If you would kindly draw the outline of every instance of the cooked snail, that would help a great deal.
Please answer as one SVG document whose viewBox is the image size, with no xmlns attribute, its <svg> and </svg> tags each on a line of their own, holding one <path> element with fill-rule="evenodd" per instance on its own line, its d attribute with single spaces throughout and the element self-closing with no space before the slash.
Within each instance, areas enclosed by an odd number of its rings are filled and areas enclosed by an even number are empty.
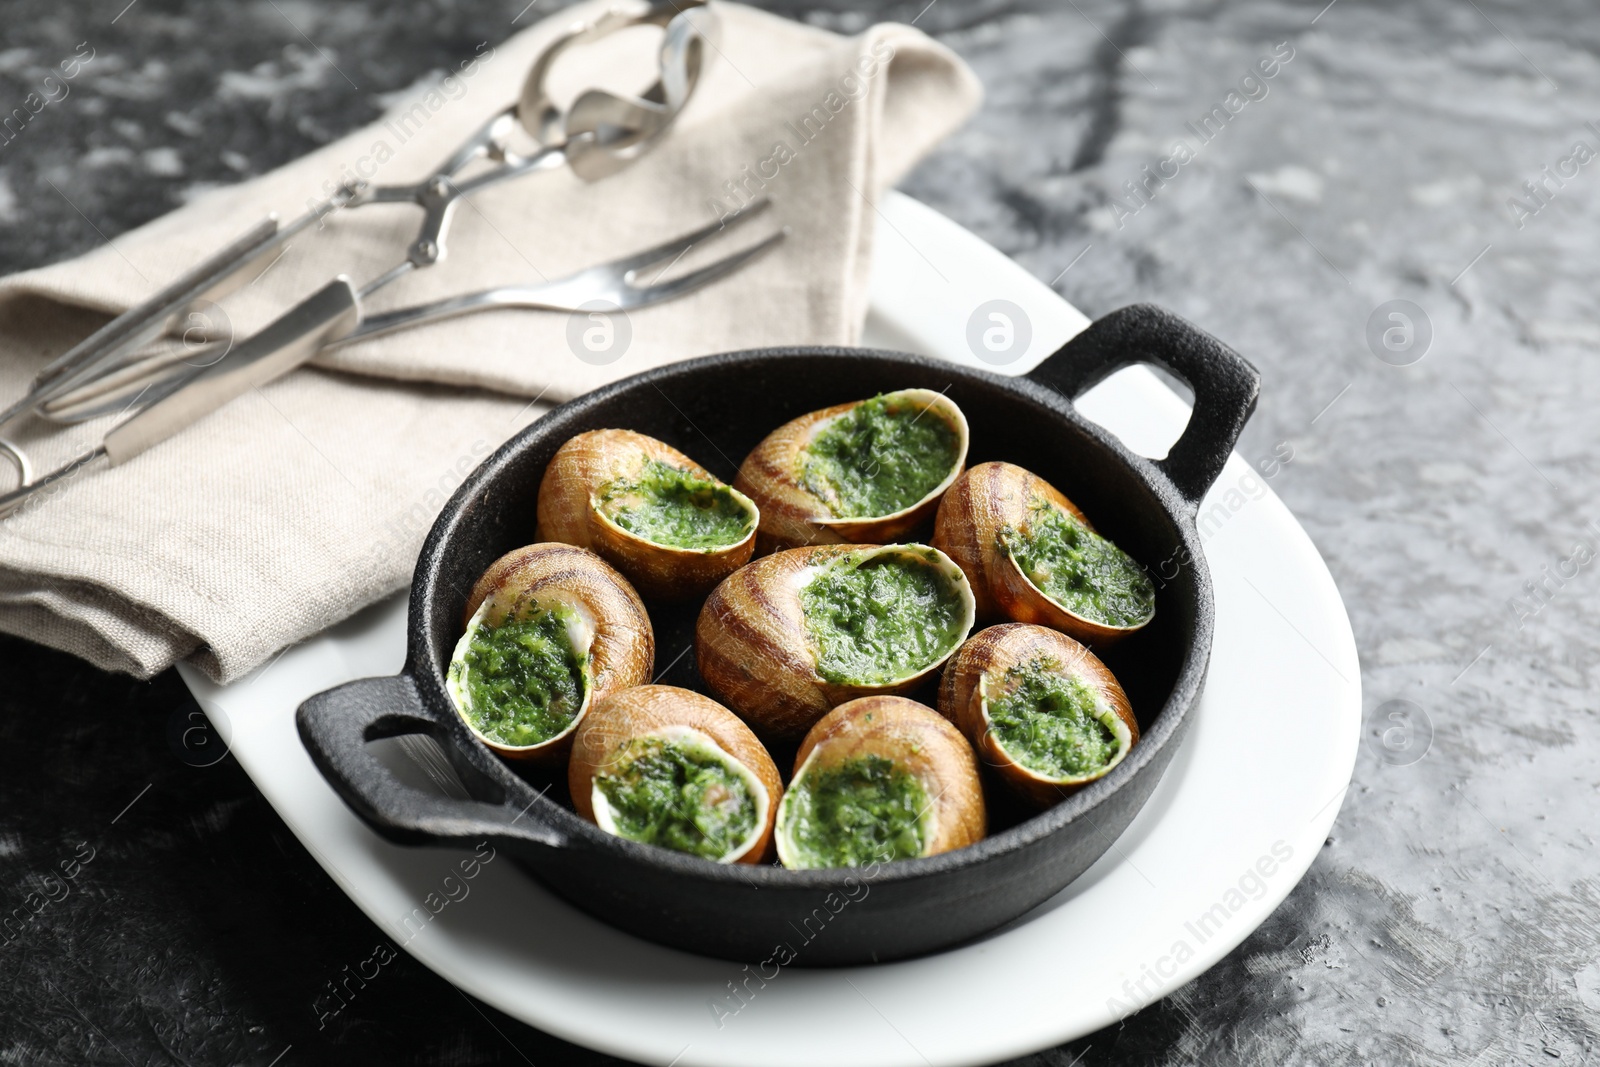
<svg viewBox="0 0 1600 1067">
<path fill-rule="evenodd" d="M 654 638 L 650 620 L 636 592 L 625 579 L 595 554 L 567 544 L 545 543 L 519 548 L 495 561 L 473 587 L 466 606 L 464 632 L 454 651 L 446 685 L 463 720 L 486 745 L 506 758 L 545 762 L 559 760 L 571 747 L 571 735 L 593 703 L 616 690 L 647 682 L 653 667 Z"/>
<path fill-rule="evenodd" d="M 966 641 L 944 672 L 938 696 L 938 711 L 956 725 L 1008 787 L 1036 807 L 1045 807 L 1108 772 L 1123 760 L 1139 738 L 1139 728 L 1128 699 L 1112 672 L 1082 644 L 1055 630 L 1029 624 L 1005 624 L 987 628 Z"/>
<path fill-rule="evenodd" d="M 799 417 L 769 434 L 745 459 L 733 486 L 759 504 L 761 550 L 816 544 L 886 543 L 904 536 L 931 514 L 939 498 L 964 467 L 970 431 L 960 407 L 942 394 L 926 389 L 904 389 L 861 401 L 834 406 Z"/>
<path fill-rule="evenodd" d="M 700 693 L 671 686 L 643 685 L 616 692 L 594 704 L 576 731 L 567 775 L 576 811 L 611 834 L 725 863 L 759 863 L 768 851 L 782 787 L 777 767 L 750 729 L 726 708 Z"/>
<path fill-rule="evenodd" d="M 725 485 L 684 454 L 657 439 L 630 430 L 604 429 L 579 434 L 566 442 L 553 457 L 541 481 L 537 503 L 538 536 L 543 540 L 564 542 L 593 550 L 622 572 L 644 596 L 654 599 L 678 599 L 703 594 L 752 557 L 759 511 L 746 495 Z"/>
<path fill-rule="evenodd" d="M 712 592 L 698 617 L 695 648 L 700 675 L 715 693 L 762 735 L 776 740 L 796 740 L 832 707 L 858 696 L 906 692 L 936 670 L 964 640 L 974 621 L 972 593 L 963 574 L 949 558 L 926 545 L 820 546 L 783 551 L 758 560 L 735 572 Z"/>
<path fill-rule="evenodd" d="M 778 856 L 787 868 L 855 867 L 940 853 L 973 844 L 985 835 L 986 814 L 974 751 L 950 723 L 922 704 L 897 696 L 868 696 L 839 705 L 811 729 L 798 752 L 793 779 L 779 809 L 776 833 Z"/>
<path fill-rule="evenodd" d="M 1155 588 L 1147 573 L 1129 555 L 1095 531 L 1081 511 L 1053 486 L 1025 469 L 1008 463 L 992 462 L 977 465 L 960 476 L 943 497 L 938 510 L 932 543 L 960 566 L 971 582 L 980 618 L 1039 623 L 1062 631 L 1084 642 L 1104 646 L 1148 624 L 1155 612 Z"/>
</svg>

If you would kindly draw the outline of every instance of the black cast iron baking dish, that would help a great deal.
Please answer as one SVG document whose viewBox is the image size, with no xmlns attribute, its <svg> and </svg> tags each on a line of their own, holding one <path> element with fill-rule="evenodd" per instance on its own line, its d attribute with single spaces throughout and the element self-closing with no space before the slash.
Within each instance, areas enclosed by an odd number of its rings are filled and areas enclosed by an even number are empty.
<svg viewBox="0 0 1600 1067">
<path fill-rule="evenodd" d="M 349 806 L 379 834 L 403 844 L 475 845 L 486 839 L 571 903 L 629 932 L 679 948 L 749 962 L 767 959 L 786 944 L 802 966 L 855 964 L 914 956 L 963 942 L 1014 919 L 1066 887 L 1105 851 L 1141 808 L 1173 756 L 1203 682 L 1212 639 L 1213 600 L 1194 521 L 1198 502 L 1220 472 L 1257 398 L 1260 377 L 1245 360 L 1213 338 L 1158 307 L 1138 305 L 1107 314 L 1025 377 L 1008 378 L 909 355 L 860 349 L 778 348 L 713 356 L 642 373 L 569 402 L 536 421 L 486 460 L 446 503 L 421 551 L 411 592 L 406 667 L 398 676 L 365 679 L 316 695 L 298 709 L 298 730 L 316 765 Z M 1028 467 L 1061 489 L 1109 536 L 1160 578 L 1155 620 L 1105 655 L 1131 697 L 1144 738 L 1113 773 L 1031 819 L 996 809 L 996 822 L 1015 821 L 974 846 L 937 856 L 882 865 L 868 881 L 861 871 L 791 871 L 769 866 L 721 865 L 609 836 L 559 802 L 561 790 L 522 778 L 472 737 L 453 709 L 444 682 L 468 591 L 490 561 L 533 540 L 537 486 L 554 451 L 576 432 L 622 426 L 662 438 L 731 482 L 741 457 L 770 430 L 805 411 L 917 385 L 946 392 L 964 409 L 971 426 L 971 463 L 1003 458 Z M 1071 399 L 1122 366 L 1137 362 L 1157 364 L 1190 384 L 1195 414 L 1165 460 L 1147 461 L 1077 414 Z M 449 799 L 404 785 L 366 748 L 367 741 L 408 733 L 427 733 L 443 747 L 473 799 Z M 699 687 L 689 648 L 697 605 L 670 611 L 653 606 L 659 668 L 679 657 L 662 681 Z"/>
</svg>

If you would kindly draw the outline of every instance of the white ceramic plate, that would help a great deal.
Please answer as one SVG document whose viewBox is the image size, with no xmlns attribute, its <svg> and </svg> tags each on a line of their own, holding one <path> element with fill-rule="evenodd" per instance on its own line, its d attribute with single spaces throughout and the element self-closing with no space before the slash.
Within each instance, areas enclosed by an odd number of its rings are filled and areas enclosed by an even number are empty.
<svg viewBox="0 0 1600 1067">
<path fill-rule="evenodd" d="M 183 667 L 184 678 L 262 792 L 326 870 L 392 941 L 458 986 L 519 1019 L 579 1044 L 651 1064 L 924 1067 L 986 1063 L 1033 1052 L 1101 1028 L 1186 983 L 1221 958 L 1267 917 L 1312 863 L 1336 815 L 1356 757 L 1360 714 L 1359 665 L 1349 622 L 1329 572 L 1300 526 L 1237 454 L 1201 509 L 1217 604 L 1215 648 L 1192 730 L 1145 808 L 1102 859 L 1059 895 L 992 937 L 933 957 L 873 967 L 825 970 L 785 969 L 763 983 L 736 964 L 672 951 L 622 934 L 560 901 L 507 859 L 495 857 L 464 880 L 458 865 L 470 852 L 388 845 L 352 815 L 314 769 L 294 730 L 294 709 L 312 693 L 356 677 L 396 672 L 403 663 L 405 602 L 397 596 L 290 650 L 271 667 L 224 687 Z M 977 364 L 966 340 L 969 315 L 987 299 L 1009 299 L 1030 319 L 1032 341 L 1009 370 L 1026 371 L 1087 324 L 1086 318 L 999 252 L 922 204 L 894 194 L 884 203 L 878 228 L 867 342 Z M 1184 425 L 1187 407 L 1149 371 L 1134 367 L 1081 399 L 1080 408 L 1144 455 L 1162 455 Z"/>
</svg>

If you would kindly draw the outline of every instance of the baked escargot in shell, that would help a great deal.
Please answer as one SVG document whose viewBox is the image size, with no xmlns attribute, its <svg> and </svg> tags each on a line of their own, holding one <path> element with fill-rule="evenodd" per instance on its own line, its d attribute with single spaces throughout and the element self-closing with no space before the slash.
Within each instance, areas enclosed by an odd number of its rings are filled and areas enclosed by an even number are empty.
<svg viewBox="0 0 1600 1067">
<path fill-rule="evenodd" d="M 626 429 L 601 429 L 578 434 L 563 444 L 544 471 L 537 499 L 538 538 L 591 549 L 621 571 L 644 597 L 654 600 L 679 600 L 702 595 L 752 557 L 759 518 L 757 506 L 743 493 L 724 484 L 682 452 L 655 438 Z"/>
<path fill-rule="evenodd" d="M 957 726 L 1003 783 L 1032 806 L 1042 808 L 1104 776 L 1121 763 L 1139 740 L 1140 730 L 1128 698 L 1112 672 L 1087 647 L 1058 631 L 1031 624 L 1003 624 L 983 629 L 965 643 L 943 672 L 938 699 L 938 711 Z"/>
<path fill-rule="evenodd" d="M 831 708 L 862 695 L 906 693 L 931 676 L 959 646 L 973 625 L 973 599 L 965 576 L 948 557 L 926 545 L 817 546 L 782 551 L 757 560 L 731 575 L 709 595 L 697 619 L 695 647 L 699 673 L 711 690 L 767 740 L 796 741 Z"/>
<path fill-rule="evenodd" d="M 1012 463 L 988 462 L 975 466 L 960 476 L 940 500 L 932 543 L 958 564 L 971 582 L 980 620 L 1007 620 L 1045 625 L 1102 648 L 1146 626 L 1155 614 L 1155 585 L 1148 574 L 1131 556 L 1097 532 L 1078 506 L 1042 478 Z"/>
<path fill-rule="evenodd" d="M 954 401 L 934 390 L 913 388 L 814 411 L 789 422 L 764 438 L 743 461 L 733 486 L 755 501 L 761 512 L 758 552 L 805 545 L 892 542 L 905 537 L 933 513 L 940 497 L 964 468 L 970 431 L 965 417 Z"/>
<path fill-rule="evenodd" d="M 720 862 L 759 863 L 770 853 L 773 826 L 783 790 L 779 773 L 766 749 L 740 719 L 712 699 L 690 690 L 664 685 L 642 685 L 615 692 L 592 707 L 577 730 L 568 767 L 568 783 L 576 812 L 611 834 Z"/>
<path fill-rule="evenodd" d="M 565 544 L 539 543 L 514 550 L 494 562 L 477 581 L 467 600 L 462 634 L 454 650 L 447 677 L 447 689 L 463 721 L 489 748 L 509 759 L 559 764 L 570 748 L 573 733 L 593 703 L 615 691 L 648 682 L 654 665 L 654 636 L 650 619 L 637 593 L 623 576 L 591 551 Z"/>
<path fill-rule="evenodd" d="M 929 707 L 900 696 L 871 696 L 850 701 L 834 709 L 809 731 L 798 753 L 793 777 L 779 812 L 776 836 L 779 857 L 788 868 L 855 867 L 932 855 L 974 844 L 986 833 L 986 811 L 974 753 L 958 731 Z"/>
</svg>

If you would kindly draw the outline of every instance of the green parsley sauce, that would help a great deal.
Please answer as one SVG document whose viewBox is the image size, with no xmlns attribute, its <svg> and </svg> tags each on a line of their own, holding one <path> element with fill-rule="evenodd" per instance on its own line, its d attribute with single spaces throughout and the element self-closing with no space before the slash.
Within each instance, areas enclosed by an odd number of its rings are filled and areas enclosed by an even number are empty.
<svg viewBox="0 0 1600 1067">
<path fill-rule="evenodd" d="M 928 800 L 918 778 L 880 755 L 850 759 L 823 770 L 803 774 L 785 796 L 782 814 L 790 841 L 798 854 L 790 858 L 804 868 L 852 867 L 920 856 L 925 848 L 923 816 Z"/>
<path fill-rule="evenodd" d="M 943 658 L 964 637 L 965 607 L 955 582 L 934 565 L 910 554 L 850 555 L 826 563 L 798 593 L 806 627 L 817 655 L 817 671 L 822 678 L 835 684 L 886 685 L 916 674 Z"/>
<path fill-rule="evenodd" d="M 1145 623 L 1154 613 L 1155 588 L 1147 573 L 1126 553 L 1069 514 L 1040 499 L 1032 504 L 1026 532 L 1010 529 L 1000 532 L 1001 544 L 1031 583 L 1048 597 L 1075 615 L 1118 629 Z"/>
<path fill-rule="evenodd" d="M 885 516 L 904 510 L 927 496 L 949 475 L 959 456 L 959 441 L 956 431 L 941 414 L 907 398 L 888 394 L 862 402 L 822 428 L 801 452 L 799 475 L 802 486 L 827 503 L 836 518 L 859 518 Z"/>
<path fill-rule="evenodd" d="M 1078 676 L 1063 676 L 1055 660 L 1042 656 L 1006 670 L 997 695 L 986 702 L 992 736 L 1017 763 L 1048 779 L 1080 778 L 1103 770 L 1119 753 L 1123 744 L 1107 722 L 1114 713 L 1106 706 L 1095 689 Z"/>
<path fill-rule="evenodd" d="M 716 756 L 695 747 L 659 737 L 633 738 L 620 752 L 616 761 L 594 781 L 609 803 L 617 832 L 624 838 L 710 859 L 719 859 L 746 842 L 757 824 L 757 801 L 745 779 Z"/>
<path fill-rule="evenodd" d="M 479 733 L 501 745 L 520 748 L 545 742 L 565 731 L 580 711 L 588 685 L 586 670 L 587 657 L 573 648 L 567 625 L 569 611 L 537 609 L 521 620 L 508 617 L 497 627 L 475 619 L 462 649 L 459 645 L 450 668 L 451 688 L 467 720 Z"/>
<path fill-rule="evenodd" d="M 598 508 L 620 527 L 654 544 L 709 552 L 743 542 L 753 526 L 751 512 L 727 486 L 651 458 L 635 477 L 605 483 L 598 492 Z"/>
</svg>

